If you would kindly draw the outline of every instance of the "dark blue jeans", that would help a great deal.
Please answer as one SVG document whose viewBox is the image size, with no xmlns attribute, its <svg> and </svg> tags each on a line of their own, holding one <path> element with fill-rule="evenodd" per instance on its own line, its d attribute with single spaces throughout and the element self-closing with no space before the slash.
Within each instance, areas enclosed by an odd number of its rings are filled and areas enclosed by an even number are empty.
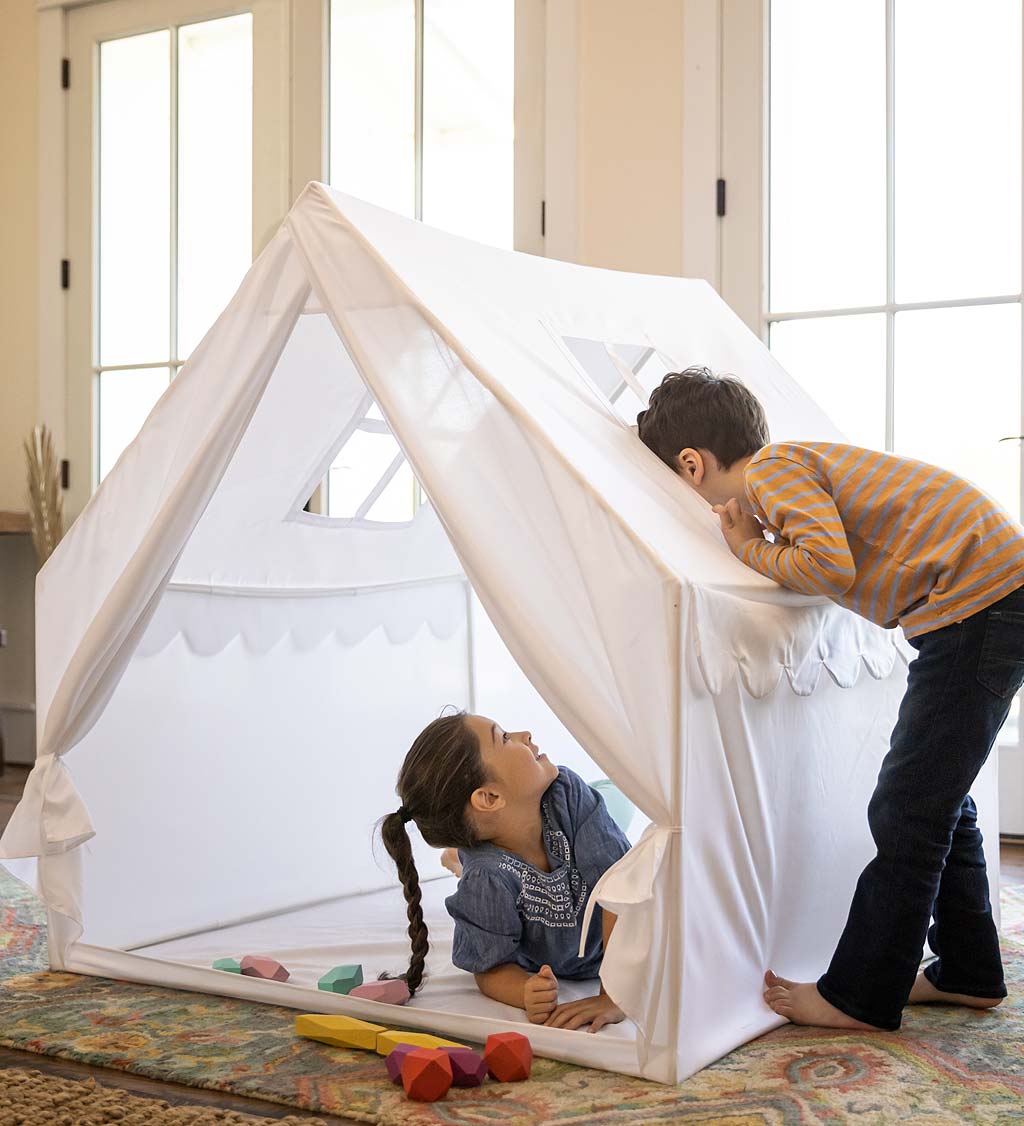
<svg viewBox="0 0 1024 1126">
<path fill-rule="evenodd" d="M 851 1017 L 883 1029 L 896 1030 L 918 971 L 926 936 L 938 957 L 924 972 L 937 989 L 985 998 L 1006 997 L 997 933 L 992 917 L 982 837 L 969 791 L 1007 715 L 1013 697 L 1024 682 L 1024 591 L 1023 587 L 963 621 L 918 636 L 909 641 L 919 653 L 909 666 L 907 689 L 868 810 L 868 822 L 878 853 L 860 875 L 846 925 L 828 970 L 817 983 L 822 997 Z"/>
</svg>

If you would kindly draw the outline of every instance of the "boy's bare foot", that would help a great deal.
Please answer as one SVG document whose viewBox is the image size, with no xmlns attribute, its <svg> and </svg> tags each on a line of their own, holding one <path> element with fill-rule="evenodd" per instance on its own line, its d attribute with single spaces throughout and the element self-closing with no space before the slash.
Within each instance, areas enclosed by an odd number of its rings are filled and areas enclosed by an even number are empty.
<svg viewBox="0 0 1024 1126">
<path fill-rule="evenodd" d="M 985 1009 L 994 1007 L 1000 1004 L 1003 998 L 983 998 L 962 994 L 944 992 L 937 989 L 922 971 L 918 976 L 912 989 L 908 1001 L 911 1004 L 935 1002 L 940 1003 L 962 1005 L 979 1009 Z"/>
<path fill-rule="evenodd" d="M 773 1011 L 796 1024 L 856 1030 L 878 1031 L 877 1027 L 853 1019 L 832 1005 L 823 998 L 814 983 L 797 983 L 779 977 L 770 970 L 765 973 L 763 997 Z"/>
</svg>

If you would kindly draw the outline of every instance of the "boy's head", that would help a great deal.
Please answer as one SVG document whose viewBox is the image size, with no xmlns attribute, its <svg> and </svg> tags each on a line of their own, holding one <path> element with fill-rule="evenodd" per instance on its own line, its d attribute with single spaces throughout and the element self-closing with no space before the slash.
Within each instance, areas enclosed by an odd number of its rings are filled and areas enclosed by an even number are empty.
<svg viewBox="0 0 1024 1126">
<path fill-rule="evenodd" d="M 668 374 L 651 395 L 648 408 L 637 416 L 639 437 L 656 455 L 711 503 L 722 503 L 736 495 L 736 473 L 730 473 L 734 466 L 745 461 L 769 442 L 767 421 L 761 403 L 739 380 L 730 376 L 716 376 L 706 367 L 694 366 L 681 372 Z"/>
</svg>

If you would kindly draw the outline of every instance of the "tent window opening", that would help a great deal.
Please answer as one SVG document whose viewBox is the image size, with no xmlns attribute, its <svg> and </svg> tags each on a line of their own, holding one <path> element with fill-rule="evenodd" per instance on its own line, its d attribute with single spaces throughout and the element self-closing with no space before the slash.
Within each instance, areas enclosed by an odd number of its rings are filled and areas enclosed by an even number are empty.
<svg viewBox="0 0 1024 1126">
<path fill-rule="evenodd" d="M 646 407 L 651 392 L 672 368 L 666 357 L 651 343 L 624 343 L 563 336 L 562 340 L 573 356 L 602 393 L 619 416 L 630 426 L 634 425 L 638 413 Z"/>
<path fill-rule="evenodd" d="M 363 520 L 381 523 L 400 523 L 412 520 L 425 499 L 415 475 L 377 407 L 374 403 L 339 451 L 328 473 L 328 517 Z"/>
</svg>

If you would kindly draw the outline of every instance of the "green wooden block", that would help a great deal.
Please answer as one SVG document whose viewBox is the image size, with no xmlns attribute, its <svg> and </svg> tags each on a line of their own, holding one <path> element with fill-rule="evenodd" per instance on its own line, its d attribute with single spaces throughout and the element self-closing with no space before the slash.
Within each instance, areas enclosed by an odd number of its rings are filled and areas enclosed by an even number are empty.
<svg viewBox="0 0 1024 1126">
<path fill-rule="evenodd" d="M 234 973 L 241 973 L 241 969 L 239 961 L 231 958 L 221 958 L 213 962 L 212 968 L 223 971 Z"/>
<path fill-rule="evenodd" d="M 346 995 L 354 988 L 360 986 L 363 982 L 362 965 L 341 965 L 333 968 L 318 980 L 318 989 Z"/>
</svg>

